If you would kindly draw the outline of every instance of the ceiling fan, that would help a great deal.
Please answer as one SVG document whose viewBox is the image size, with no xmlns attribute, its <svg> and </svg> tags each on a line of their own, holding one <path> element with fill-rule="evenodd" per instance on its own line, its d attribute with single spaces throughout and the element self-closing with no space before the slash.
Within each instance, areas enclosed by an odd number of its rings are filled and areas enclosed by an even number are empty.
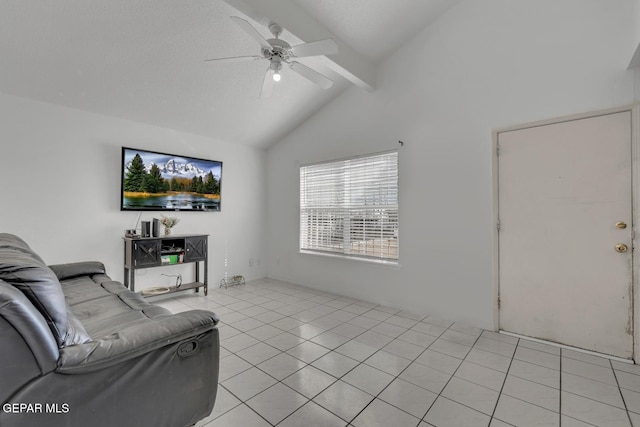
<svg viewBox="0 0 640 427">
<path fill-rule="evenodd" d="M 271 95 L 275 82 L 280 81 L 281 77 L 280 73 L 283 64 L 287 64 L 290 69 L 324 89 L 328 89 L 333 85 L 333 81 L 329 78 L 305 65 L 294 60 L 296 58 L 316 56 L 334 54 L 338 52 L 338 47 L 334 40 L 326 39 L 292 46 L 284 40 L 278 39 L 283 30 L 278 24 L 272 23 L 268 27 L 274 37 L 267 40 L 247 21 L 236 16 L 230 16 L 232 20 L 261 45 L 261 55 L 255 55 L 208 59 L 204 61 L 232 62 L 256 60 L 268 60 L 270 64 L 265 74 L 259 98 L 265 98 Z"/>
</svg>

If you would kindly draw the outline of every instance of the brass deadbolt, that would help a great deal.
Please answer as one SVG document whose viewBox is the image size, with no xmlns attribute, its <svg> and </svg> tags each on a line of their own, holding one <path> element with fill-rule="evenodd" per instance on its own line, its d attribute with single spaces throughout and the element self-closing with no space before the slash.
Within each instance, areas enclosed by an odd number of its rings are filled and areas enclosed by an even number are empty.
<svg viewBox="0 0 640 427">
<path fill-rule="evenodd" d="M 627 225 L 625 222 L 620 221 L 615 224 L 615 227 L 619 229 L 626 229 Z"/>
<path fill-rule="evenodd" d="M 620 253 L 624 253 L 627 252 L 628 248 L 626 244 L 620 243 L 615 246 L 615 250 Z"/>
</svg>

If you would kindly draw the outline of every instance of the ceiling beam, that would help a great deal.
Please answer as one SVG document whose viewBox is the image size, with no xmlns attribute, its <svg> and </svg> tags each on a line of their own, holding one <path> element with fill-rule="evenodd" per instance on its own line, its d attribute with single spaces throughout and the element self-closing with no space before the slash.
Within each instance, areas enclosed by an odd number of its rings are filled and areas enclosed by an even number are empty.
<svg viewBox="0 0 640 427">
<path fill-rule="evenodd" d="M 353 83 L 369 91 L 373 91 L 375 87 L 375 68 L 372 64 L 323 25 L 296 3 L 290 0 L 223 0 L 228 4 L 247 16 L 266 25 L 270 22 L 275 22 L 305 42 L 309 42 L 328 38 L 332 38 L 338 46 L 338 53 L 327 57 L 330 61 L 331 69 Z"/>
<path fill-rule="evenodd" d="M 632 58 L 628 67 L 628 69 L 632 69 L 638 67 L 640 67 L 640 43 L 639 43 Z"/>
</svg>

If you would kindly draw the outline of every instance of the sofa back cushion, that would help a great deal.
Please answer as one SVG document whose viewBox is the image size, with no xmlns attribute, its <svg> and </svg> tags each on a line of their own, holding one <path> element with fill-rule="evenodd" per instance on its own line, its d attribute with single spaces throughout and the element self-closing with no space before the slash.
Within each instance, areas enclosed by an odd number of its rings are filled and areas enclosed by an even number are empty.
<svg viewBox="0 0 640 427">
<path fill-rule="evenodd" d="M 34 379 L 55 369 L 60 353 L 57 343 L 45 319 L 21 291 L 0 279 L 0 402 L 8 402 L 15 391 L 26 385 Z"/>
<path fill-rule="evenodd" d="M 85 342 L 90 339 L 80 323 L 75 319 L 71 318 L 72 326 L 70 330 L 69 325 L 69 312 L 61 286 L 55 274 L 43 261 L 24 241 L 17 236 L 5 233 L 0 233 L 0 278 L 21 291 L 31 302 L 45 318 L 57 342 L 60 347 L 67 345 Z"/>
</svg>

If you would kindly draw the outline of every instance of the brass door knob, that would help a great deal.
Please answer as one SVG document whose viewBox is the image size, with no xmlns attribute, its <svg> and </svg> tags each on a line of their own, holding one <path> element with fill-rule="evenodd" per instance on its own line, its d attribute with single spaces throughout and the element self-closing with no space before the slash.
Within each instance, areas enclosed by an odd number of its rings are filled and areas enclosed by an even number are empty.
<svg viewBox="0 0 640 427">
<path fill-rule="evenodd" d="M 626 244 L 620 243 L 615 246 L 615 250 L 620 253 L 624 253 L 627 252 L 628 248 L 628 247 Z"/>
<path fill-rule="evenodd" d="M 621 229 L 626 229 L 627 225 L 625 222 L 621 221 L 620 221 L 615 224 L 615 226 L 616 228 Z"/>
</svg>

